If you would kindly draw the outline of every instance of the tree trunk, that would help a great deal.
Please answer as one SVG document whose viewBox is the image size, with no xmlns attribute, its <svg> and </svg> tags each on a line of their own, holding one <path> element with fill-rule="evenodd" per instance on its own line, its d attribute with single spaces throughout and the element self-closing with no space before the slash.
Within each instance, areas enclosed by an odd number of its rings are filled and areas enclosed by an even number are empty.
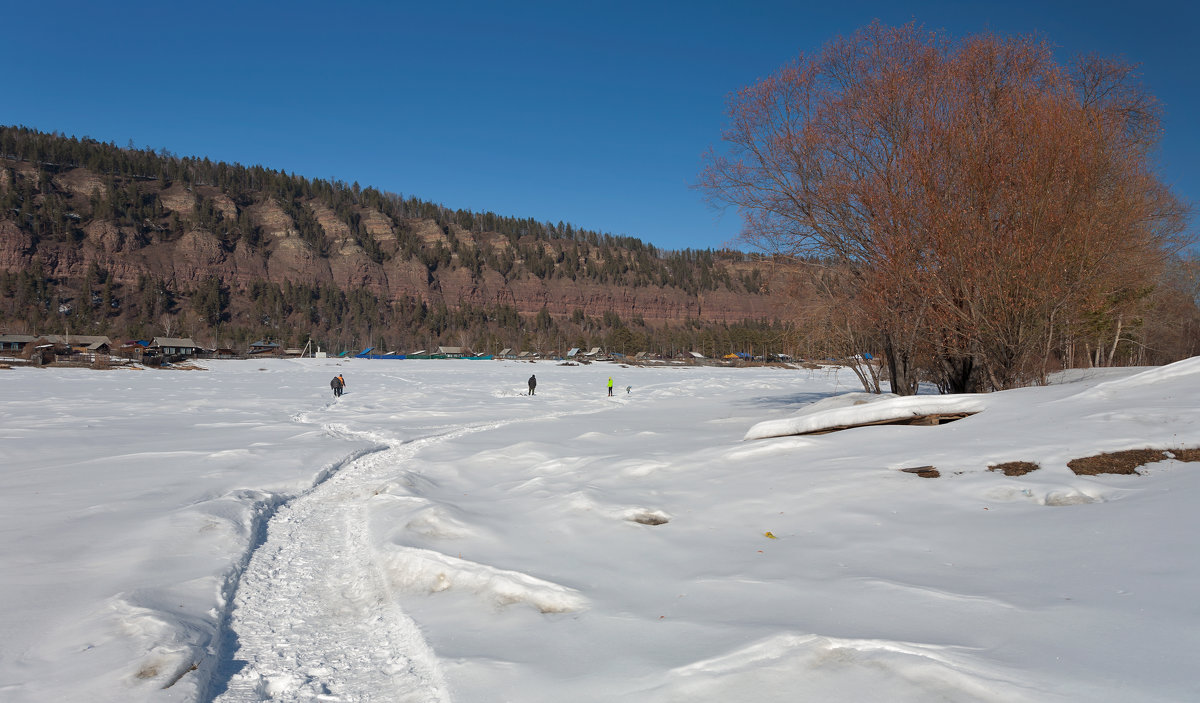
<svg viewBox="0 0 1200 703">
<path fill-rule="evenodd" d="M 1111 367 L 1114 363 L 1115 354 L 1119 343 L 1123 325 L 1123 315 L 1118 315 L 1116 323 L 1116 328 L 1114 334 L 1114 340 L 1109 352 L 1107 365 Z"/>
<path fill-rule="evenodd" d="M 943 391 L 950 393 L 968 393 L 977 391 L 976 385 L 972 378 L 975 367 L 975 358 L 967 356 L 967 357 L 942 358 L 943 376 Z"/>
<path fill-rule="evenodd" d="M 888 365 L 892 392 L 898 395 L 916 395 L 918 386 L 915 369 L 907 352 L 896 349 L 890 333 L 884 333 L 883 340 L 885 357 Z"/>
</svg>

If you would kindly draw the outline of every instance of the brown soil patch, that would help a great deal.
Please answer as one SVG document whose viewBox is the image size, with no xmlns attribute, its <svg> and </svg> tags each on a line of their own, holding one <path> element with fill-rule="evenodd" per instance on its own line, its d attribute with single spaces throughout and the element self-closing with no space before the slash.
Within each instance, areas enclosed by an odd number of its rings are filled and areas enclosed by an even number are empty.
<svg viewBox="0 0 1200 703">
<path fill-rule="evenodd" d="M 933 466 L 922 466 L 918 467 L 914 467 L 901 469 L 902 472 L 911 473 L 923 478 L 936 478 L 940 477 L 940 472 Z"/>
<path fill-rule="evenodd" d="M 1175 459 L 1182 462 L 1200 462 L 1200 448 L 1188 448 L 1184 449 L 1175 449 L 1169 450 L 1169 454 Z"/>
<path fill-rule="evenodd" d="M 1076 475 L 1119 474 L 1138 474 L 1137 469 L 1147 464 L 1165 460 L 1169 458 L 1165 451 L 1150 449 L 1139 449 L 1107 453 L 1075 459 L 1068 462 L 1068 466 Z"/>
<path fill-rule="evenodd" d="M 1020 476 L 1038 470 L 1040 467 L 1037 463 L 1024 461 L 1011 461 L 993 465 L 988 467 L 988 471 L 1000 471 L 1006 476 Z"/>
</svg>

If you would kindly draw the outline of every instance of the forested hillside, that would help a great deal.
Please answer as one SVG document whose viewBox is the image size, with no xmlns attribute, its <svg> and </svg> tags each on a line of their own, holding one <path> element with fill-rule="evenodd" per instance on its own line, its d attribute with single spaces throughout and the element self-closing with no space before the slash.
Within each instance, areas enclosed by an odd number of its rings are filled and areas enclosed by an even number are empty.
<svg viewBox="0 0 1200 703">
<path fill-rule="evenodd" d="M 360 185 L 311 179 L 266 168 L 223 163 L 13 127 L 0 127 L 0 328 L 8 332 L 106 334 L 116 339 L 190 335 L 203 345 L 239 347 L 262 337 L 290 347 L 312 342 L 332 351 L 370 346 L 407 351 L 445 343 L 487 352 L 509 347 L 547 352 L 575 346 L 604 346 L 617 352 L 701 350 L 705 353 L 796 351 L 798 341 L 783 322 L 785 296 L 776 263 L 729 250 L 663 251 L 636 238 L 599 233 L 570 225 L 457 209 Z"/>
</svg>

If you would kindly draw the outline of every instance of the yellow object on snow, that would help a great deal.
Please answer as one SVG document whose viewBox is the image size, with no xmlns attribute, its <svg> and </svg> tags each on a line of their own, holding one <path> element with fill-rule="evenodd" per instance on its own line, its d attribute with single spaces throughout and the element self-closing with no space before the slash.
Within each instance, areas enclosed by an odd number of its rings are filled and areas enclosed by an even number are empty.
<svg viewBox="0 0 1200 703">
<path fill-rule="evenodd" d="M 772 532 L 768 531 L 763 533 L 765 537 L 772 539 L 777 539 L 777 538 Z"/>
</svg>

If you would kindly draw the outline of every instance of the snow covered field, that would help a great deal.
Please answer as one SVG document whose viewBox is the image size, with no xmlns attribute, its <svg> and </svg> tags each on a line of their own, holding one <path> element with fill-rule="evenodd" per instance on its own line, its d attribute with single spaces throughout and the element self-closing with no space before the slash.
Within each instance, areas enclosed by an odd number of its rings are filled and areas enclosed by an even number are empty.
<svg viewBox="0 0 1200 703">
<path fill-rule="evenodd" d="M 551 362 L 306 360 L 206 361 L 204 371 L 0 369 L 0 700 L 12 703 L 59 701 L 797 701 L 1200 701 L 1194 657 L 1200 650 L 1200 464 L 1166 459 L 1133 475 L 1075 476 L 1066 462 L 1103 451 L 1200 447 L 1200 358 L 1161 368 L 1081 372 L 1056 385 L 948 401 L 977 414 L 941 427 L 870 426 L 822 435 L 769 437 L 780 431 L 877 418 L 888 400 L 857 405 L 852 374 L 830 370 L 568 367 Z M 1011 478 L 987 467 L 1004 461 L 1037 461 L 1040 470 Z M 335 401 L 327 383 L 341 371 L 347 394 Z M 899 469 L 931 465 L 941 477 L 923 478 Z M 523 395 L 529 374 L 538 374 L 537 396 Z M 605 396 L 610 374 L 618 394 Z"/>
</svg>

